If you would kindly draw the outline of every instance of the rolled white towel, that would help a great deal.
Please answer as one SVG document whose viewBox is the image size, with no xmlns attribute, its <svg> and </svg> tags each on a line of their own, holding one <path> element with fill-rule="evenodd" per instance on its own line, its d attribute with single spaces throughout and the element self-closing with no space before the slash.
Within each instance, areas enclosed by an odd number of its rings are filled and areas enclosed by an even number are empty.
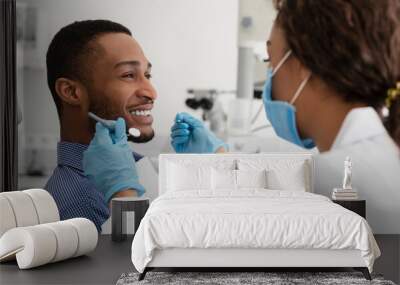
<svg viewBox="0 0 400 285">
<path fill-rule="evenodd" d="M 71 225 L 71 223 L 62 222 L 58 222 L 43 224 L 43 227 L 49 228 L 52 231 L 56 238 L 57 244 L 56 252 L 51 262 L 56 262 L 62 260 L 67 259 L 74 256 L 78 249 L 78 245 L 79 241 L 78 232 Z"/>
<path fill-rule="evenodd" d="M 9 201 L 14 213 L 17 227 L 22 227 L 36 225 L 40 222 L 39 221 L 38 216 L 33 202 L 29 195 L 21 191 L 15 191 L 11 192 L 4 192 L 0 193 L 1 196 L 6 198 Z"/>
<path fill-rule="evenodd" d="M 76 218 L 69 220 L 61 221 L 48 224 L 44 224 L 26 227 L 19 227 L 8 230 L 0 239 L 0 261 L 10 260 L 16 257 L 19 269 L 26 269 L 36 267 L 47 263 L 54 262 L 86 254 L 95 249 L 98 241 L 98 233 L 96 227 L 90 220 L 83 218 Z"/>
<path fill-rule="evenodd" d="M 98 240 L 98 232 L 96 227 L 93 222 L 87 219 L 83 218 L 74 218 L 76 219 L 65 220 L 66 223 L 70 223 L 76 230 L 78 234 L 78 247 L 73 257 L 76 257 L 90 252 L 96 248 Z"/>
<path fill-rule="evenodd" d="M 16 257 L 18 265 L 20 269 L 26 269 L 42 265 L 51 262 L 56 253 L 57 247 L 57 240 L 52 230 L 46 227 L 39 225 L 34 226 L 13 228 L 5 233 L 0 239 L 0 261 L 12 260 Z"/>
<path fill-rule="evenodd" d="M 0 196 L 0 237 L 6 232 L 10 229 L 17 227 L 16 220 L 13 210 L 9 201 L 5 196 Z"/>
<path fill-rule="evenodd" d="M 32 200 L 36 210 L 38 216 L 39 224 L 55 222 L 60 220 L 58 208 L 54 199 L 48 191 L 41 189 L 29 189 L 21 192 L 28 194 Z"/>
<path fill-rule="evenodd" d="M 0 237 L 8 230 L 15 227 L 22 227 L 58 221 L 60 220 L 58 208 L 51 194 L 42 189 L 28 189 L 30 190 L 5 192 L 0 193 Z"/>
</svg>

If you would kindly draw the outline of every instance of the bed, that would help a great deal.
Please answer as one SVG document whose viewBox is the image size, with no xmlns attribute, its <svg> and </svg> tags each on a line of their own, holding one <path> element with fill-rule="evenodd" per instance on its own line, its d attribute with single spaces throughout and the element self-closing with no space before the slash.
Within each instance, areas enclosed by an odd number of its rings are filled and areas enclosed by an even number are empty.
<svg viewBox="0 0 400 285">
<path fill-rule="evenodd" d="M 351 267 L 362 271 L 366 278 L 370 280 L 374 261 L 379 256 L 380 252 L 369 226 L 364 218 L 334 203 L 326 197 L 313 193 L 314 163 L 311 153 L 276 153 L 272 154 L 217 154 L 200 155 L 188 154 L 160 154 L 159 165 L 159 196 L 151 205 L 137 230 L 132 245 L 132 262 L 140 274 L 139 279 L 143 279 L 147 271 L 157 268 L 182 268 L 186 267 L 205 268 L 236 268 L 242 271 L 246 268 L 295 267 Z"/>
</svg>

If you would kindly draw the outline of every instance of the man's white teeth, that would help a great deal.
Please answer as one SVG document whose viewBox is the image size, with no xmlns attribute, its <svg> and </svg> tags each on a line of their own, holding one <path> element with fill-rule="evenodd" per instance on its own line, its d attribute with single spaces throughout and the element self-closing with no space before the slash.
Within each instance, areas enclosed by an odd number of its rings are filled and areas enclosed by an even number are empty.
<svg viewBox="0 0 400 285">
<path fill-rule="evenodd" d="M 134 110 L 136 111 L 132 111 L 131 114 L 137 116 L 147 116 L 151 114 L 151 111 L 149 110 Z"/>
</svg>

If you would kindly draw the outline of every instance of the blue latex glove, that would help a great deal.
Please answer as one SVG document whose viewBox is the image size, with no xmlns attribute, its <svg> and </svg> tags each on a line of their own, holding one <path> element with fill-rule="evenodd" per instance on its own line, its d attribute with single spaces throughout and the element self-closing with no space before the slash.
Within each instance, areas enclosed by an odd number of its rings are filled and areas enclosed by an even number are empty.
<svg viewBox="0 0 400 285">
<path fill-rule="evenodd" d="M 83 158 L 83 167 L 85 174 L 94 184 L 97 190 L 103 193 L 107 204 L 115 193 L 125 190 L 132 189 L 137 191 L 139 197 L 146 191 L 141 184 L 140 184 L 132 151 L 127 143 L 126 128 L 124 119 L 120 118 L 115 123 L 114 129 L 110 130 L 101 123 L 96 123 L 96 132 L 88 148 L 84 153 Z"/>
<path fill-rule="evenodd" d="M 177 153 L 215 153 L 222 146 L 227 152 L 228 148 L 227 145 L 221 140 L 216 137 L 211 131 L 207 129 L 201 121 L 186 113 L 178 113 L 175 118 L 175 122 L 171 129 L 171 144 L 174 149 Z"/>
</svg>

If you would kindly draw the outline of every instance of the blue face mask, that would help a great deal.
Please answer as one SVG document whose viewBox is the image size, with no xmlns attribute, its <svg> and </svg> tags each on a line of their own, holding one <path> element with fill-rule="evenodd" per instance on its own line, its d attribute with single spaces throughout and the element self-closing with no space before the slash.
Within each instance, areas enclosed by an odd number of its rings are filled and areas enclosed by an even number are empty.
<svg viewBox="0 0 400 285">
<path fill-rule="evenodd" d="M 265 110 L 268 120 L 269 120 L 278 136 L 304 148 L 310 149 L 316 146 L 315 145 L 312 139 L 301 139 L 298 132 L 296 122 L 296 118 L 295 114 L 296 110 L 293 104 L 294 102 L 300 94 L 305 85 L 308 81 L 309 77 L 302 82 L 296 93 L 290 103 L 283 101 L 278 101 L 272 100 L 272 78 L 273 76 L 286 60 L 289 56 L 291 52 L 289 51 L 277 66 L 274 72 L 270 67 L 267 73 L 267 77 L 262 96 Z"/>
</svg>

